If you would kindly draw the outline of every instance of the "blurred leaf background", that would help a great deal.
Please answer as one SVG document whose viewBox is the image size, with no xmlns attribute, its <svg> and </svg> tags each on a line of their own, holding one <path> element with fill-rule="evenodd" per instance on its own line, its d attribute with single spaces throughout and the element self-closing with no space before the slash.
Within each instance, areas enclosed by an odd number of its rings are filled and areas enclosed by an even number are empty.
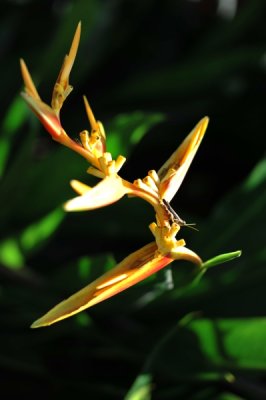
<svg viewBox="0 0 266 400">
<path fill-rule="evenodd" d="M 0 278 L 0 370 L 1 392 L 13 397 L 41 394 L 51 397 L 73 395 L 77 398 L 142 400 L 155 399 L 229 400 L 266 398 L 266 268 L 265 230 L 266 218 L 265 103 L 266 83 L 266 4 L 264 0 L 183 0 L 158 2 L 154 0 L 76 0 L 63 1 L 3 0 L 0 5 L 1 98 L 0 165 Z M 121 153 L 129 158 L 121 174 L 129 180 L 144 176 L 150 168 L 158 169 L 202 116 L 209 115 L 211 120 L 206 136 L 194 162 L 172 205 L 185 220 L 198 223 L 199 233 L 183 228 L 181 233 L 188 245 L 206 260 L 221 253 L 243 249 L 241 258 L 209 270 L 201 279 L 192 266 L 181 262 L 117 296 L 81 314 L 46 329 L 29 330 L 30 323 L 59 301 L 91 281 L 132 251 L 152 240 L 147 226 L 154 218 L 152 209 L 138 199 L 125 199 L 108 208 L 85 213 L 64 214 L 60 204 L 73 196 L 68 180 L 75 178 L 93 184 L 95 180 L 86 175 L 86 162 L 53 142 L 18 96 L 22 86 L 18 62 L 20 56 L 25 59 L 43 97 L 48 101 L 64 55 L 68 50 L 76 25 L 82 19 L 82 39 L 71 79 L 75 89 L 62 110 L 63 125 L 73 137 L 88 126 L 82 104 L 82 94 L 86 94 L 98 119 L 104 123 L 108 136 L 108 146 L 115 156 Z"/>
</svg>

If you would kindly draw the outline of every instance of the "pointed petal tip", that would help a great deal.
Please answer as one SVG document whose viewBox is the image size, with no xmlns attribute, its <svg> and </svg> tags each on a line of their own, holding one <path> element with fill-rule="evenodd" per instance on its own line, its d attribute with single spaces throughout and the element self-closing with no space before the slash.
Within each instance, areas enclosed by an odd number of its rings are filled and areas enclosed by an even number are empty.
<svg viewBox="0 0 266 400">
<path fill-rule="evenodd" d="M 23 58 L 21 58 L 19 59 L 20 67 L 20 68 L 22 76 L 24 83 L 25 87 L 26 86 L 25 77 L 26 77 L 27 67 L 25 62 Z"/>
<path fill-rule="evenodd" d="M 205 132 L 208 126 L 209 122 L 209 120 L 210 120 L 208 116 L 206 116 L 202 118 L 199 123 L 201 130 L 202 133 L 206 133 Z"/>
<path fill-rule="evenodd" d="M 81 30 L 81 24 L 82 26 L 81 19 L 78 23 L 76 30 L 76 32 L 79 32 L 80 34 Z"/>
<path fill-rule="evenodd" d="M 201 141 L 207 129 L 209 122 L 209 118 L 207 115 L 200 120 L 192 131 L 191 134 L 191 138 L 193 145 L 192 144 L 191 150 Z M 193 136 L 195 139 L 194 144 L 193 141 Z"/>
<path fill-rule="evenodd" d="M 47 316 L 48 313 L 38 319 L 33 322 L 30 326 L 31 329 L 37 329 L 47 327 L 53 324 L 59 320 L 63 319 L 61 318 L 56 319 L 54 320 L 50 320 Z"/>
<path fill-rule="evenodd" d="M 80 40 L 81 32 L 81 21 L 79 21 L 79 22 L 76 29 L 72 42 L 69 53 L 69 55 L 72 59 L 73 57 L 73 62 L 76 55 Z"/>
<path fill-rule="evenodd" d="M 37 90 L 31 76 L 26 64 L 23 58 L 20 58 L 20 64 L 21 72 L 25 87 L 25 93 L 26 91 L 29 95 L 37 100 L 41 100 Z"/>
<path fill-rule="evenodd" d="M 90 190 L 91 190 L 91 187 L 77 180 L 74 180 L 74 179 L 70 181 L 70 185 L 74 191 L 78 193 L 79 195 L 83 195 L 84 194 Z"/>
<path fill-rule="evenodd" d="M 37 319 L 37 320 L 33 322 L 30 326 L 31 329 L 34 329 L 39 328 L 44 326 L 43 324 L 42 326 L 41 319 Z"/>
<path fill-rule="evenodd" d="M 83 94 L 83 99 L 87 116 L 92 130 L 98 130 L 98 126 L 97 122 L 93 113 L 90 105 L 86 96 L 84 95 Z"/>
<path fill-rule="evenodd" d="M 25 62 L 23 58 L 21 56 L 19 59 L 20 65 L 21 67 L 25 65 Z"/>
</svg>

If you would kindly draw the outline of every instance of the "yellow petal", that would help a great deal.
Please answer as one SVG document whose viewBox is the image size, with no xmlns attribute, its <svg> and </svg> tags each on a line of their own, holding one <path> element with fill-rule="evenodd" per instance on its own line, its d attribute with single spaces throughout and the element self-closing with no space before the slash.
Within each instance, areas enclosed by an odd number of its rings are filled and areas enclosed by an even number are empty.
<svg viewBox="0 0 266 400">
<path fill-rule="evenodd" d="M 26 65 L 23 59 L 20 59 L 20 61 L 21 71 L 25 86 L 25 89 L 28 95 L 38 100 L 41 100 L 33 81 Z"/>
<path fill-rule="evenodd" d="M 114 268 L 93 282 L 70 297 L 57 305 L 42 317 L 34 322 L 31 327 L 36 328 L 49 325 L 66 318 L 109 298 L 130 287 L 163 268 L 174 260 L 170 257 L 161 255 L 157 251 L 156 243 L 152 242 L 127 257 Z"/>
<path fill-rule="evenodd" d="M 60 121 L 58 117 L 52 108 L 40 100 L 32 97 L 27 93 L 23 92 L 22 91 L 21 95 L 27 103 L 32 110 L 40 120 L 44 127 L 51 135 L 56 141 L 62 133 L 62 127 Z"/>
<path fill-rule="evenodd" d="M 173 249 L 170 253 L 171 257 L 175 260 L 186 260 L 191 262 L 197 265 L 201 265 L 202 264 L 202 260 L 201 259 L 196 253 L 189 249 L 183 246 L 177 246 L 177 247 Z"/>
<path fill-rule="evenodd" d="M 65 100 L 70 93 L 72 91 L 73 87 L 69 85 L 69 76 L 75 60 L 80 39 L 81 27 L 81 23 L 79 23 L 76 30 L 72 43 L 69 54 L 65 56 L 63 63 L 53 90 L 51 103 L 52 107 L 58 115 L 63 104 Z"/>
<path fill-rule="evenodd" d="M 103 126 L 101 122 L 96 120 L 90 106 L 86 96 L 83 96 L 84 103 L 86 112 L 88 117 L 91 128 L 91 132 L 89 141 L 93 147 L 94 153 L 97 157 L 101 157 L 105 152 L 106 150 L 106 139 L 105 132 Z"/>
<path fill-rule="evenodd" d="M 22 92 L 21 95 L 32 110 L 37 116 L 46 129 L 56 141 L 62 132 L 62 127 L 59 119 L 53 109 L 42 101 L 32 80 L 31 76 L 23 59 L 20 60 L 22 76 L 24 81 L 25 87 L 25 92 Z"/>
<path fill-rule="evenodd" d="M 82 195 L 91 190 L 91 187 L 77 180 L 71 180 L 70 183 L 71 187 L 79 194 Z"/>
<path fill-rule="evenodd" d="M 61 69 L 58 77 L 57 82 L 58 83 L 64 87 L 64 89 L 66 89 L 68 85 L 68 81 L 70 73 L 74 63 L 76 56 L 80 40 L 81 28 L 81 22 L 79 22 L 75 32 L 74 36 L 69 53 L 65 58 L 64 62 Z"/>
<path fill-rule="evenodd" d="M 180 186 L 195 155 L 197 151 L 205 132 L 208 125 L 209 119 L 208 117 L 204 117 L 195 127 L 182 143 L 161 168 L 158 173 L 158 175 L 161 181 L 159 188 L 160 197 L 170 202 L 176 193 Z"/>
<path fill-rule="evenodd" d="M 131 190 L 125 186 L 122 179 L 117 175 L 112 175 L 105 178 L 99 183 L 94 187 L 80 196 L 73 199 L 65 203 L 64 207 L 66 211 L 75 211 L 90 210 L 106 206 L 113 203 L 117 201 L 121 198 L 127 193 Z"/>
<path fill-rule="evenodd" d="M 101 134 L 101 128 L 98 121 L 96 121 L 96 120 L 93 113 L 88 101 L 86 97 L 87 96 L 83 96 L 83 99 L 87 116 L 88 117 L 92 132 L 93 131 L 99 131 L 99 134 Z M 103 135 L 105 139 L 105 135 L 103 131 Z"/>
</svg>

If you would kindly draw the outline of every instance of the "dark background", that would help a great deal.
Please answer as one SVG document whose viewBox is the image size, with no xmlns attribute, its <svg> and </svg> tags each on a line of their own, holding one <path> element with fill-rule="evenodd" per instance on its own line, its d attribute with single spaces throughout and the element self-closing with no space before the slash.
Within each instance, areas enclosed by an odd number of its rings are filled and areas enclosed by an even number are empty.
<svg viewBox="0 0 266 400">
<path fill-rule="evenodd" d="M 134 1 L 2 1 L 0 5 L 1 98 L 0 167 L 0 266 L 0 340 L 1 387 L 11 396 L 44 394 L 48 396 L 86 395 L 96 399 L 123 399 L 139 375 L 142 387 L 130 393 L 126 399 L 262 399 L 266 398 L 265 380 L 266 362 L 265 343 L 266 325 L 265 318 L 265 213 L 266 187 L 265 138 L 266 4 L 264 0 Z M 87 162 L 53 142 L 19 97 L 22 86 L 18 60 L 25 59 L 43 99 L 49 102 L 56 77 L 79 20 L 83 23 L 81 41 L 70 82 L 75 88 L 61 111 L 63 126 L 73 138 L 88 127 L 81 97 L 86 94 L 97 118 L 104 122 L 111 152 L 128 156 L 120 175 L 130 180 L 145 176 L 149 169 L 158 169 L 201 118 L 208 114 L 210 124 L 200 149 L 172 205 L 185 220 L 197 223 L 198 233 L 184 228 L 181 233 L 190 248 L 199 253 L 204 260 L 221 253 L 243 249 L 242 258 L 212 269 L 195 285 L 193 267 L 177 262 L 173 264 L 174 289 L 168 290 L 166 275 L 162 273 L 84 313 L 49 328 L 36 331 L 29 330 L 30 323 L 57 302 L 90 282 L 117 261 L 151 240 L 148 224 L 154 220 L 153 210 L 138 199 L 125 199 L 107 208 L 91 212 L 63 215 L 60 204 L 73 196 L 68 180 L 75 178 L 93 185 L 97 181 L 85 174 Z"/>
</svg>

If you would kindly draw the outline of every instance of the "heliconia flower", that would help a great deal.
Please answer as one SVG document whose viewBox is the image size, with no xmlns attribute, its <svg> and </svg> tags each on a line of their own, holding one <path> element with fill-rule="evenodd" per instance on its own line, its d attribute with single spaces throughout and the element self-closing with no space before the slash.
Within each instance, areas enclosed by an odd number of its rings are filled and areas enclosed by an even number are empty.
<svg viewBox="0 0 266 400">
<path fill-rule="evenodd" d="M 155 238 L 155 242 L 150 243 L 127 257 L 114 268 L 90 284 L 56 306 L 50 311 L 32 324 L 33 328 L 49 325 L 68 317 L 96 304 L 128 288 L 163 268 L 175 260 L 186 260 L 198 265 L 203 263 L 198 255 L 186 247 L 183 239 L 176 240 L 176 236 L 182 226 L 187 224 L 178 216 L 169 203 L 179 188 L 199 147 L 206 130 L 209 121 L 208 117 L 203 118 L 161 168 L 157 174 L 155 170 L 150 170 L 143 179 L 137 179 L 132 183 L 120 177 L 118 173 L 127 159 L 120 154 L 115 160 L 106 149 L 106 138 L 103 126 L 94 116 L 86 97 L 83 98 L 86 111 L 90 125 L 91 131 L 84 130 L 79 134 L 80 139 L 79 143 L 71 139 L 61 125 L 59 114 L 63 104 L 72 89 L 69 83 L 69 76 L 76 56 L 80 38 L 81 26 L 79 22 L 69 53 L 65 58 L 53 91 L 51 106 L 44 103 L 41 99 L 34 84 L 24 61 L 21 59 L 21 68 L 26 90 L 21 95 L 40 120 L 53 139 L 78 153 L 92 165 L 87 169 L 88 173 L 99 178 L 100 182 L 92 188 L 76 179 L 71 181 L 72 187 L 79 195 L 64 204 L 65 211 L 74 211 L 91 210 L 111 204 L 119 200 L 125 195 L 139 197 L 151 204 L 155 212 L 156 222 L 150 223 L 150 229 Z"/>
<path fill-rule="evenodd" d="M 69 77 L 76 55 L 80 39 L 81 24 L 79 23 L 75 33 L 69 54 L 65 58 L 53 91 L 51 107 L 44 103 L 41 99 L 34 84 L 26 65 L 23 59 L 20 60 L 22 74 L 25 86 L 25 91 L 21 94 L 32 110 L 33 110 L 47 130 L 55 140 L 60 141 L 59 138 L 63 132 L 59 117 L 59 112 L 65 99 L 72 90 L 72 86 L 69 85 Z"/>
<path fill-rule="evenodd" d="M 70 138 L 62 127 L 58 113 L 51 107 L 42 101 L 40 98 L 32 80 L 26 65 L 23 59 L 20 59 L 22 75 L 24 80 L 25 86 L 25 91 L 21 93 L 21 95 L 31 109 L 39 119 L 42 124 L 52 137 L 56 141 L 78 153 L 88 160 L 92 165 L 98 166 L 97 158 L 94 157 L 93 151 L 89 148 L 85 148 L 81 145 Z"/>
<path fill-rule="evenodd" d="M 201 142 L 209 119 L 204 118 L 196 127 L 160 170 L 158 175 L 154 170 L 150 170 L 146 178 L 137 180 L 132 184 L 122 179 L 117 173 L 126 159 L 122 158 L 114 161 L 109 153 L 105 153 L 99 160 L 100 170 L 92 168 L 88 171 L 103 179 L 93 189 L 77 180 L 71 181 L 71 186 L 80 196 L 68 201 L 64 206 L 67 211 L 89 210 L 104 206 L 118 200 L 126 194 L 138 196 L 151 203 L 156 211 L 157 223 L 150 224 L 150 229 L 154 236 L 156 241 L 145 246 L 127 257 L 115 267 L 79 291 L 57 305 L 32 324 L 32 328 L 47 326 L 73 315 L 113 296 L 143 280 L 168 265 L 175 260 L 186 260 L 201 266 L 202 261 L 198 255 L 186 247 L 183 239 L 177 240 L 176 236 L 181 227 L 176 221 L 170 206 L 163 202 L 161 195 L 170 199 L 174 191 L 167 193 L 174 181 L 179 187 Z M 163 182 L 167 182 L 163 192 L 162 187 Z M 169 170 L 173 172 L 169 178 Z M 161 173 L 162 180 L 157 176 Z M 179 175 L 179 168 L 183 169 Z"/>
<path fill-rule="evenodd" d="M 154 206 L 158 223 L 151 223 L 150 228 L 157 241 L 149 244 L 127 257 L 115 267 L 90 284 L 57 305 L 42 317 L 32 324 L 32 328 L 47 326 L 73 315 L 115 295 L 155 273 L 175 260 L 187 260 L 195 264 L 200 265 L 202 261 L 198 255 L 186 247 L 183 239 L 177 240 L 176 236 L 181 226 L 171 219 L 172 209 L 166 206 L 162 200 L 166 198 L 170 200 L 174 194 L 172 187 L 173 183 L 179 187 L 186 173 L 197 150 L 207 127 L 208 119 L 204 117 L 160 170 L 158 174 L 153 170 L 149 171 L 148 176 L 142 180 L 135 181 L 133 185 L 119 177 L 111 156 L 106 153 L 103 162 L 103 167 L 107 168 L 105 171 L 106 177 L 93 188 L 75 180 L 71 182 L 72 188 L 81 195 L 65 203 L 65 210 L 71 211 L 89 210 L 104 206 L 116 201 L 126 194 L 142 197 Z"/>
<path fill-rule="evenodd" d="M 143 179 L 136 180 L 133 185 L 119 177 L 117 173 L 125 161 L 125 157 L 119 156 L 117 161 L 112 160 L 110 153 L 104 153 L 104 156 L 99 158 L 100 168 L 101 172 L 97 169 L 91 168 L 87 171 L 101 178 L 110 175 L 107 180 L 106 178 L 87 193 L 76 191 L 81 195 L 69 201 L 64 206 L 66 211 L 75 211 L 90 210 L 108 205 L 120 199 L 126 194 L 140 197 L 147 201 L 154 207 L 158 217 L 163 221 L 165 218 L 166 205 L 174 196 L 181 184 L 198 149 L 206 130 L 209 119 L 205 116 L 196 126 L 177 149 L 159 170 L 158 174 L 153 170 L 149 171 L 148 176 Z M 91 119 L 94 117 L 90 109 Z M 163 199 L 167 202 L 162 203 Z M 179 219 L 180 223 L 183 220 Z"/>
<path fill-rule="evenodd" d="M 79 23 L 76 30 L 69 53 L 65 58 L 53 90 L 51 106 L 42 101 L 34 84 L 27 67 L 23 59 L 20 60 L 21 70 L 25 86 L 25 91 L 20 93 L 28 105 L 38 117 L 45 129 L 49 132 L 53 139 L 78 153 L 88 160 L 95 168 L 99 168 L 98 158 L 102 157 L 106 151 L 106 139 L 103 126 L 100 121 L 96 121 L 85 95 L 84 100 L 85 108 L 91 128 L 91 132 L 85 131 L 81 131 L 80 136 L 81 144 L 71 139 L 62 126 L 60 120 L 60 111 L 65 100 L 73 88 L 69 83 L 69 76 L 75 60 L 80 39 L 81 27 L 81 23 Z"/>
</svg>

